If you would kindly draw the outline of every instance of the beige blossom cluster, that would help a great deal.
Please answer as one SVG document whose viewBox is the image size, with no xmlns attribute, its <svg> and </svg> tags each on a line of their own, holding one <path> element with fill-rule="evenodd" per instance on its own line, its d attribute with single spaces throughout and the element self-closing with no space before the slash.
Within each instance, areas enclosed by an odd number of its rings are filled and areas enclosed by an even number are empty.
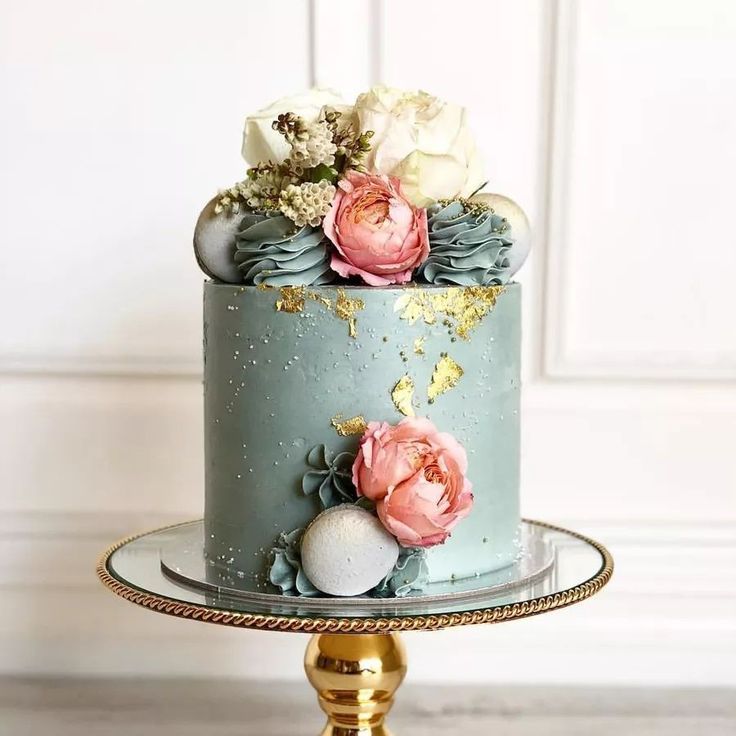
<svg viewBox="0 0 736 736">
<path fill-rule="evenodd" d="M 219 198 L 215 206 L 215 213 L 229 211 L 233 214 L 238 214 L 243 205 L 252 210 L 270 210 L 277 209 L 280 195 L 283 190 L 292 180 L 275 169 L 267 169 L 259 172 L 257 176 L 248 178 L 235 184 L 228 189 L 220 192 Z"/>
<path fill-rule="evenodd" d="M 330 167 L 334 166 L 337 147 L 333 140 L 333 132 L 328 126 L 326 120 L 319 120 L 305 127 L 305 135 L 293 141 L 289 158 L 296 173 L 301 174 L 307 169 L 323 165 Z"/>
<path fill-rule="evenodd" d="M 317 228 L 329 210 L 336 191 L 335 187 L 327 180 L 322 180 L 316 183 L 309 182 L 300 184 L 289 184 L 282 192 L 279 199 L 278 208 L 284 215 L 300 227 L 307 225 Z"/>
</svg>

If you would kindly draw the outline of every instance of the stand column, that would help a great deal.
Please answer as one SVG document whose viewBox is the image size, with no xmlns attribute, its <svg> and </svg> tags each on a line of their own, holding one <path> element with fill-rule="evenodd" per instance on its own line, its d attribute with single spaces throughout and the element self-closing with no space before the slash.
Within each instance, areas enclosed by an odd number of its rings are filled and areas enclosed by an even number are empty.
<svg viewBox="0 0 736 736">
<path fill-rule="evenodd" d="M 329 718 L 321 736 L 391 736 L 382 722 L 393 703 L 393 697 L 406 673 L 406 655 L 404 647 L 397 634 L 320 634 L 312 637 L 306 650 L 305 667 L 308 680 L 317 691 L 320 706 Z"/>
</svg>

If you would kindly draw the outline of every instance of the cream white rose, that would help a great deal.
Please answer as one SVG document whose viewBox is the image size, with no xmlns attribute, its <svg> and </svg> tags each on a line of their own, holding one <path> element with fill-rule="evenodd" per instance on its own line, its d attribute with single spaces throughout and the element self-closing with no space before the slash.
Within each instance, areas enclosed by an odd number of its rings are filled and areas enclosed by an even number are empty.
<svg viewBox="0 0 736 736">
<path fill-rule="evenodd" d="M 272 129 L 272 124 L 279 114 L 290 112 L 302 117 L 308 124 L 316 121 L 323 107 L 330 106 L 349 114 L 350 107 L 339 94 L 329 89 L 315 88 L 299 94 L 281 98 L 265 108 L 248 117 L 246 121 L 243 135 L 242 156 L 251 167 L 261 162 L 271 161 L 280 164 L 290 153 L 289 146 L 281 135 Z"/>
<path fill-rule="evenodd" d="M 373 130 L 372 147 L 365 162 L 368 171 L 396 176 L 401 179 L 403 193 L 417 206 L 425 206 L 438 199 L 470 195 L 484 183 L 482 165 L 467 123 L 466 111 L 462 107 L 443 101 L 424 92 L 410 92 L 379 86 L 359 96 L 353 109 L 361 131 Z"/>
</svg>

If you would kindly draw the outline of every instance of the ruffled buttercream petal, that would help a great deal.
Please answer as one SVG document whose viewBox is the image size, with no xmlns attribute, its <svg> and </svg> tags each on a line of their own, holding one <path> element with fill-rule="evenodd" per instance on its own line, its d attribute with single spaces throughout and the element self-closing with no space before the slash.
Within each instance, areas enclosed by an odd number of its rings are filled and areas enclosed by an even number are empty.
<svg viewBox="0 0 736 736">
<path fill-rule="evenodd" d="M 510 279 L 510 252 L 514 245 L 507 221 L 492 211 L 468 212 L 459 200 L 448 203 L 431 205 L 427 211 L 428 219 L 429 255 L 417 272 L 417 276 L 427 282 L 438 285 L 458 285 L 462 286 L 504 284 Z"/>
<path fill-rule="evenodd" d="M 330 256 L 327 243 L 321 229 L 308 226 L 296 228 L 290 220 L 277 212 L 254 212 L 245 215 L 236 238 L 235 260 L 243 275 L 244 283 L 254 285 L 264 284 L 275 287 L 305 285 L 323 285 L 333 281 L 335 275 L 330 267 Z"/>
</svg>

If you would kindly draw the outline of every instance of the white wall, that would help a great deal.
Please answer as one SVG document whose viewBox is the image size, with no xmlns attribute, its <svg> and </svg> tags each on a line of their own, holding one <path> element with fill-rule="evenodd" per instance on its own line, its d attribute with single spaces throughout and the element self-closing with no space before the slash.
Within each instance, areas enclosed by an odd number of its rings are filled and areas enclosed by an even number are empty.
<svg viewBox="0 0 736 736">
<path fill-rule="evenodd" d="M 736 231 L 732 225 L 736 152 L 736 5 L 728 0 L 558 0 L 353 1 L 349 6 L 336 0 L 216 3 L 7 0 L 0 5 L 0 586 L 0 670 L 9 672 L 233 674 L 297 678 L 304 637 L 225 630 L 158 616 L 116 600 L 93 579 L 94 558 L 115 537 L 201 512 L 200 277 L 191 254 L 191 232 L 198 210 L 215 189 L 241 177 L 240 132 L 245 113 L 314 81 L 354 93 L 376 80 L 421 87 L 468 105 L 487 159 L 491 187 L 523 203 L 536 226 L 535 252 L 525 270 L 525 359 L 523 505 L 526 515 L 571 525 L 607 541 L 618 561 L 616 577 L 604 594 L 582 606 L 512 625 L 409 636 L 414 679 L 732 684 L 736 683 L 736 390 Z"/>
</svg>

